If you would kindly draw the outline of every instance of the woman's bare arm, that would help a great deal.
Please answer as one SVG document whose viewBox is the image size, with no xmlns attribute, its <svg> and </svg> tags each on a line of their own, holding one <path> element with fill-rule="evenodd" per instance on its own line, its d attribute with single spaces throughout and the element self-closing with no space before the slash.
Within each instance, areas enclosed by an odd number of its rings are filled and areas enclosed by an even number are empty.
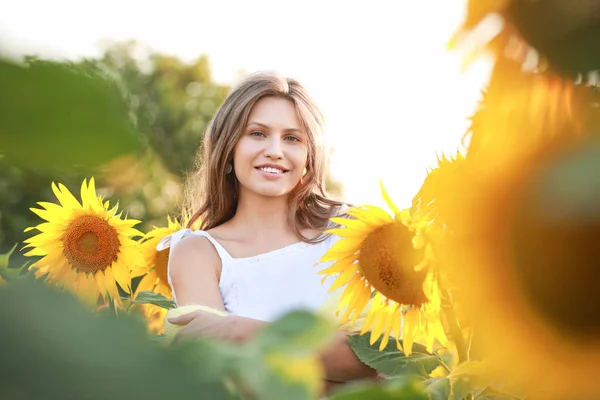
<svg viewBox="0 0 600 400">
<path fill-rule="evenodd" d="M 217 310 L 225 311 L 224 303 L 219 288 L 219 279 L 221 268 L 221 260 L 216 250 L 207 238 L 193 235 L 184 238 L 170 250 L 169 271 L 173 290 L 179 306 L 194 304 L 201 304 Z"/>
</svg>

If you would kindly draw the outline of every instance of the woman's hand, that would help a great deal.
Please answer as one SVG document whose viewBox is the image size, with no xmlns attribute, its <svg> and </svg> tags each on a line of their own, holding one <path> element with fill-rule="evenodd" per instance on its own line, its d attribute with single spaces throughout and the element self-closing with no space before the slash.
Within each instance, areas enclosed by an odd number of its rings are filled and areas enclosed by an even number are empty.
<svg viewBox="0 0 600 400">
<path fill-rule="evenodd" d="M 168 318 L 169 323 L 180 326 L 174 340 L 191 339 L 201 337 L 213 338 L 224 341 L 241 343 L 246 341 L 254 335 L 264 324 L 264 322 L 247 318 L 235 316 L 222 316 L 209 312 L 201 310 L 197 310 L 190 313 L 175 317 Z"/>
</svg>

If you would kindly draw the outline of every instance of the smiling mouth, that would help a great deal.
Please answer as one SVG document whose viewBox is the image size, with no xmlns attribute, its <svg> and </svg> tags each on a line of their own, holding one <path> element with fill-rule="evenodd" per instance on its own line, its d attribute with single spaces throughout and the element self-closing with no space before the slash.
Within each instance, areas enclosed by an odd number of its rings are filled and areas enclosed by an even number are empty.
<svg viewBox="0 0 600 400">
<path fill-rule="evenodd" d="M 256 167 L 256 169 L 257 169 L 264 172 L 275 174 L 282 174 L 289 171 L 286 170 L 272 167 Z"/>
</svg>

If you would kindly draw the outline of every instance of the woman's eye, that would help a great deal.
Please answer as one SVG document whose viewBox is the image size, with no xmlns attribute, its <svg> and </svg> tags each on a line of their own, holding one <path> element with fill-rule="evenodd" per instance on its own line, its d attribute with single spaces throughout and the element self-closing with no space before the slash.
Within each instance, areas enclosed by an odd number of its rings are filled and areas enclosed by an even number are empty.
<svg viewBox="0 0 600 400">
<path fill-rule="evenodd" d="M 253 131 L 249 134 L 252 136 L 265 136 L 264 133 L 263 133 L 259 131 Z"/>
<path fill-rule="evenodd" d="M 288 136 L 283 139 L 285 140 L 296 142 L 298 142 L 301 140 L 298 137 L 294 136 Z"/>
</svg>

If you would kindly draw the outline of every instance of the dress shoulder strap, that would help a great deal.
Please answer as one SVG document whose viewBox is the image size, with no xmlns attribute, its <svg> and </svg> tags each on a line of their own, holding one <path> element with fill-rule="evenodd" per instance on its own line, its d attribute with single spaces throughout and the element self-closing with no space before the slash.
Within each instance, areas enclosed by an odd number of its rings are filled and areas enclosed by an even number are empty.
<svg viewBox="0 0 600 400">
<path fill-rule="evenodd" d="M 188 228 L 184 228 L 162 239 L 158 244 L 156 248 L 159 251 L 166 250 L 164 249 L 170 248 L 172 249 L 180 240 L 187 236 L 192 235 L 196 235 L 206 237 L 212 244 L 215 248 L 221 260 L 227 259 L 231 259 L 231 256 L 223 246 L 206 231 L 198 230 L 193 231 Z"/>
<path fill-rule="evenodd" d="M 215 248 L 221 259 L 222 260 L 232 259 L 232 257 L 226 249 L 215 239 L 208 232 L 198 230 L 200 231 L 193 231 L 193 235 L 194 234 L 205 237 L 212 243 Z"/>
</svg>

